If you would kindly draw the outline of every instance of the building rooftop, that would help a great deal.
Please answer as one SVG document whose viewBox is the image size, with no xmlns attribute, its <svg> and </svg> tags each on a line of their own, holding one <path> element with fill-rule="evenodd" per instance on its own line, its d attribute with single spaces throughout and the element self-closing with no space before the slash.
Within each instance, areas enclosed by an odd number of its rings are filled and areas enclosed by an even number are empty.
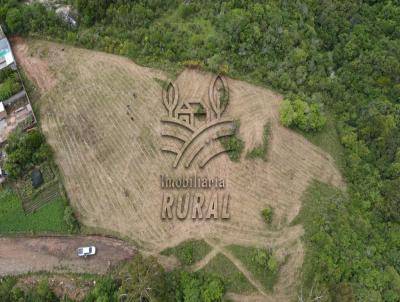
<svg viewBox="0 0 400 302">
<path fill-rule="evenodd" d="M 6 111 L 5 110 L 5 108 L 3 103 L 1 101 L 0 104 L 0 112 Z"/>
<path fill-rule="evenodd" d="M 12 53 L 11 47 L 0 25 L 0 69 L 2 69 L 14 63 L 15 63 L 14 57 Z"/>
</svg>

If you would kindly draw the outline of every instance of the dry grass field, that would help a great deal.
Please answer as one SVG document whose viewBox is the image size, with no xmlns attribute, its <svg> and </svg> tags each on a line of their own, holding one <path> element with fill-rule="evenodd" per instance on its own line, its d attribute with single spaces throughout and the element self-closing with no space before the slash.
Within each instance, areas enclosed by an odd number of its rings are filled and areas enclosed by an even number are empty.
<svg viewBox="0 0 400 302">
<path fill-rule="evenodd" d="M 288 256 L 288 260 L 282 269 L 273 294 L 265 293 L 255 280 L 251 281 L 261 294 L 250 297 L 231 295 L 232 299 L 240 301 L 287 301 L 292 293 L 298 271 L 303 261 L 303 248 L 300 238 L 304 231 L 300 225 L 289 226 L 301 208 L 301 197 L 313 177 L 338 187 L 343 186 L 342 178 L 330 156 L 298 134 L 281 126 L 278 120 L 278 110 L 282 97 L 274 92 L 238 80 L 227 79 L 230 91 L 230 103 L 224 115 L 240 121 L 239 137 L 245 142 L 245 151 L 239 163 L 232 162 L 226 154 L 216 157 L 201 172 L 193 165 L 188 170 L 181 167 L 172 169 L 173 155 L 161 151 L 161 118 L 167 114 L 162 104 L 160 83 L 156 79 L 166 80 L 168 76 L 163 72 L 139 66 L 126 58 L 47 42 L 14 40 L 14 49 L 19 63 L 39 86 L 42 93 L 40 108 L 41 126 L 50 143 L 56 152 L 56 159 L 61 169 L 72 205 L 79 217 L 80 221 L 86 225 L 115 231 L 136 241 L 144 251 L 155 253 L 189 238 L 204 238 L 219 252 L 225 253 L 235 261 L 234 257 L 225 250 L 224 245 L 235 244 L 274 248 L 281 259 Z M 229 220 L 214 220 L 194 221 L 190 219 L 166 221 L 160 218 L 163 191 L 160 187 L 160 175 L 188 175 L 196 173 L 200 175 L 218 176 L 227 180 L 226 190 L 231 196 Z M 207 98 L 211 74 L 194 70 L 184 70 L 176 79 L 181 98 Z M 267 161 L 245 159 L 245 152 L 262 143 L 263 127 L 267 122 L 271 122 L 271 137 Z M 268 228 L 259 213 L 267 206 L 274 208 L 273 227 Z M 250 276 L 240 263 L 235 263 L 250 280 Z"/>
</svg>

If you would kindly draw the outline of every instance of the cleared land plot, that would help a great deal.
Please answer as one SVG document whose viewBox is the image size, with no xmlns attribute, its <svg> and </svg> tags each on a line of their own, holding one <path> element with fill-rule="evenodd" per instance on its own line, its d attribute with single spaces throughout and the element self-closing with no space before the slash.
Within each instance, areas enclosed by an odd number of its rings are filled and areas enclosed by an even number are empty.
<svg viewBox="0 0 400 302">
<path fill-rule="evenodd" d="M 159 71 L 139 66 L 125 58 L 41 41 L 20 41 L 13 45 L 16 57 L 26 72 L 40 87 L 43 94 L 40 106 L 43 130 L 56 152 L 56 159 L 61 169 L 68 194 L 81 222 L 89 226 L 109 229 L 131 238 L 150 251 L 157 252 L 191 238 L 218 238 L 223 245 L 235 244 L 266 248 L 271 247 L 288 256 L 292 256 L 282 268 L 271 301 L 287 301 L 292 293 L 297 279 L 297 273 L 303 262 L 303 248 L 300 239 L 303 232 L 302 226 L 290 226 L 291 221 L 297 216 L 301 206 L 301 197 L 313 178 L 338 187 L 343 186 L 342 178 L 332 157 L 299 134 L 280 126 L 278 119 L 281 96 L 271 91 L 240 81 L 227 79 L 230 90 L 229 105 L 224 115 L 240 122 L 239 136 L 245 143 L 244 154 L 238 163 L 231 162 L 226 154 L 218 156 L 201 171 L 194 165 L 188 169 L 181 168 L 171 169 L 174 155 L 161 152 L 161 134 L 163 126 L 160 120 L 168 114 L 162 104 L 160 82 L 153 79 L 167 80 L 167 75 Z M 229 220 L 203 221 L 179 220 L 165 221 L 160 219 L 162 192 L 159 182 L 160 175 L 178 176 L 196 174 L 223 177 L 227 182 L 226 190 L 231 196 Z M 181 99 L 207 98 L 209 83 L 214 75 L 194 70 L 185 70 L 176 79 Z M 245 154 L 263 144 L 263 134 L 266 123 L 270 124 L 270 136 L 268 148 L 268 161 L 246 159 Z M 267 206 L 274 210 L 273 228 L 267 229 L 260 213 Z"/>
<path fill-rule="evenodd" d="M 15 275 L 30 272 L 46 271 L 61 272 L 74 272 L 81 273 L 85 272 L 96 273 L 106 273 L 108 269 L 115 265 L 121 261 L 129 259 L 135 254 L 135 250 L 123 241 L 111 238 L 107 238 L 98 236 L 83 236 L 65 237 L 61 236 L 59 237 L 41 237 L 31 238 L 27 237 L 9 238 L 0 238 L 0 276 L 7 275 Z M 96 245 L 97 251 L 95 256 L 84 258 L 77 256 L 77 248 L 81 246 L 87 246 L 90 245 Z"/>
</svg>

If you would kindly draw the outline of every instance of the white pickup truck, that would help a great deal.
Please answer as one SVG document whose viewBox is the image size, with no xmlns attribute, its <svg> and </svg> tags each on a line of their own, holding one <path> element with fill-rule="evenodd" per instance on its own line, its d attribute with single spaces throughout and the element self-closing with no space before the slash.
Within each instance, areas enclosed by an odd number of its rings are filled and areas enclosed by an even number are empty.
<svg viewBox="0 0 400 302">
<path fill-rule="evenodd" d="M 94 246 L 90 246 L 88 247 L 79 247 L 78 250 L 78 256 L 83 257 L 92 256 L 90 255 L 95 255 L 96 251 L 96 247 Z"/>
</svg>

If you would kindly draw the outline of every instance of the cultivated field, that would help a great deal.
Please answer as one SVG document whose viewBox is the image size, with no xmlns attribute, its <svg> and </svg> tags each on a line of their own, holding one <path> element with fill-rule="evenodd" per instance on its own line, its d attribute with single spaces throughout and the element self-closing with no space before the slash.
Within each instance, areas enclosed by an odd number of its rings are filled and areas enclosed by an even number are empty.
<svg viewBox="0 0 400 302">
<path fill-rule="evenodd" d="M 144 250 L 155 253 L 189 238 L 205 238 L 214 248 L 214 254 L 223 253 L 237 266 L 259 291 L 260 295 L 252 297 L 230 296 L 235 300 L 286 301 L 292 293 L 298 271 L 303 261 L 303 247 L 300 240 L 303 230 L 301 226 L 289 226 L 301 208 L 301 196 L 313 178 L 338 186 L 342 186 L 342 179 L 331 157 L 298 134 L 279 125 L 278 112 L 281 96 L 271 91 L 239 81 L 227 79 L 230 90 L 230 103 L 224 115 L 240 121 L 239 136 L 244 140 L 246 149 L 239 163 L 233 163 L 225 153 L 215 158 L 201 171 L 194 165 L 186 170 L 181 167 L 172 170 L 173 155 L 161 151 L 161 118 L 167 115 L 161 99 L 161 87 L 157 79 L 166 80 L 167 76 L 163 72 L 139 66 L 125 58 L 46 42 L 16 40 L 13 45 L 17 58 L 28 74 L 39 85 L 43 95 L 40 108 L 41 124 L 45 134 L 56 152 L 56 158 L 65 179 L 65 185 L 74 208 L 79 216 L 79 220 L 87 225 L 109 229 L 135 240 Z M 231 193 L 230 220 L 202 221 L 183 220 L 163 221 L 160 217 L 162 193 L 159 182 L 160 175 L 189 175 L 196 173 L 200 175 L 216 176 L 227 179 L 226 191 Z M 230 244 L 260 247 L 273 247 L 280 259 L 290 256 L 282 269 L 273 294 L 265 293 L 251 275 L 225 247 Z M 192 99 L 207 97 L 212 74 L 186 69 L 176 79 L 181 98 Z M 271 136 L 267 161 L 245 159 L 246 152 L 262 142 L 263 128 L 267 122 L 271 122 Z M 274 208 L 273 227 L 268 228 L 259 213 L 267 206 Z"/>
</svg>

